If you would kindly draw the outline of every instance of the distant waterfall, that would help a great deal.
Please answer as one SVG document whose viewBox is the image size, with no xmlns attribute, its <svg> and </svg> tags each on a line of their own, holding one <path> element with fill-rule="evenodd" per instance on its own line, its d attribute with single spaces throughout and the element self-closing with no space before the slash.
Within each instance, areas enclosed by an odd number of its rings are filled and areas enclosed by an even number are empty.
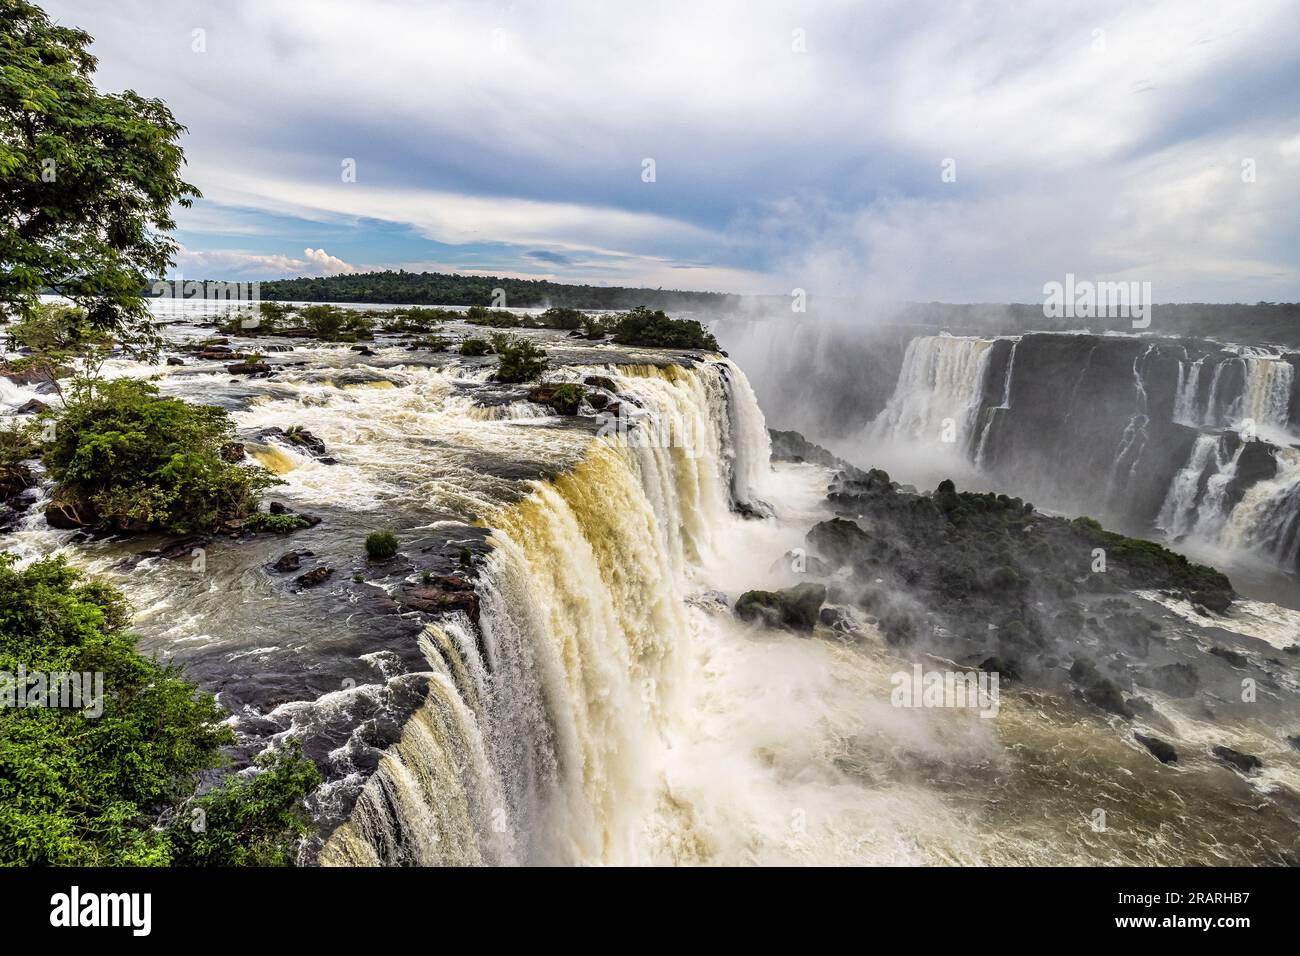
<svg viewBox="0 0 1300 956">
<path fill-rule="evenodd" d="M 1203 357 L 1194 362 L 1184 361 L 1179 362 L 1173 416 L 1173 421 L 1192 427 L 1197 427 L 1200 423 L 1200 417 L 1197 406 L 1200 378 L 1205 359 Z"/>
<path fill-rule="evenodd" d="M 640 405 L 636 425 L 598 438 L 578 466 L 548 482 L 537 482 L 528 498 L 486 517 L 493 546 L 480 580 L 482 654 L 465 622 L 429 628 L 422 646 L 432 665 L 427 699 L 365 786 L 350 819 L 331 836 L 320 858 L 323 863 L 642 863 L 643 827 L 665 799 L 656 767 L 662 765 L 663 730 L 674 715 L 687 661 L 681 645 L 688 631 L 684 598 L 691 569 L 716 549 L 737 495 L 756 491 L 770 466 L 765 423 L 742 372 L 729 362 L 712 362 L 694 369 L 621 366 L 614 374 L 620 392 Z"/>
<path fill-rule="evenodd" d="M 1239 418 L 1253 420 L 1258 426 L 1284 428 L 1289 423 L 1289 409 L 1295 370 L 1290 363 L 1276 358 L 1248 356 L 1243 359 L 1245 366 L 1245 385 L 1239 407 Z"/>
<path fill-rule="evenodd" d="M 1195 526 L 1202 479 L 1220 443 L 1219 436 L 1211 434 L 1203 434 L 1197 438 L 1187 464 L 1176 474 L 1156 522 L 1156 527 L 1172 537 L 1177 538 L 1188 534 Z"/>
<path fill-rule="evenodd" d="M 955 429 L 955 446 L 968 455 L 972 454 L 994 339 L 940 335 L 915 338 L 908 344 L 894 394 L 872 427 L 879 438 L 898 440 L 940 440 L 949 421 Z"/>
<path fill-rule="evenodd" d="M 1250 488 L 1223 525 L 1220 535 L 1221 543 L 1229 547 L 1268 554 L 1283 567 L 1296 568 L 1300 558 L 1300 453 L 1290 447 L 1278 452 L 1279 472 L 1273 479 L 1259 482 Z"/>
</svg>

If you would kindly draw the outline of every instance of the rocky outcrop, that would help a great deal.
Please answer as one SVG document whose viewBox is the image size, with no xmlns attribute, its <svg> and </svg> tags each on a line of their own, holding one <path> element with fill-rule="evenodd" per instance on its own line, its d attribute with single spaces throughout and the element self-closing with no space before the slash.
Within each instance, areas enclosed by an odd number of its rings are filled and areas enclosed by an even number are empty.
<svg viewBox="0 0 1300 956">
<path fill-rule="evenodd" d="M 1220 745 L 1212 748 L 1213 755 L 1243 774 L 1248 774 L 1261 768 L 1264 764 L 1257 756 L 1243 753 L 1232 748 Z"/>
<path fill-rule="evenodd" d="M 756 621 L 770 627 L 780 627 L 798 631 L 812 631 L 819 622 L 819 614 L 827 594 L 825 586 L 813 583 L 804 583 L 791 588 L 774 592 L 758 590 L 745 592 L 738 600 L 735 606 L 735 613 L 740 620 Z"/>
<path fill-rule="evenodd" d="M 430 574 L 418 584 L 407 584 L 393 596 L 404 609 L 440 615 L 460 611 L 466 614 L 477 625 L 480 615 L 480 603 L 472 583 L 465 578 L 448 575 L 434 575 Z"/>
<path fill-rule="evenodd" d="M 1135 738 L 1140 743 L 1163 764 L 1176 763 L 1178 759 L 1177 751 L 1171 744 L 1157 737 L 1145 735 L 1139 732 L 1135 732 Z"/>
<path fill-rule="evenodd" d="M 334 573 L 333 569 L 328 567 L 318 567 L 296 578 L 295 583 L 301 589 L 308 589 L 316 587 L 326 582 Z"/>
<path fill-rule="evenodd" d="M 528 394 L 528 400 L 533 403 L 550 406 L 557 414 L 568 416 L 576 415 L 585 396 L 585 391 L 582 387 L 569 383 L 544 383 L 531 389 Z"/>
<path fill-rule="evenodd" d="M 95 527 L 100 524 L 101 518 L 91 503 L 78 500 L 59 489 L 46 507 L 44 514 L 49 526 L 60 530 L 81 530 Z"/>
</svg>

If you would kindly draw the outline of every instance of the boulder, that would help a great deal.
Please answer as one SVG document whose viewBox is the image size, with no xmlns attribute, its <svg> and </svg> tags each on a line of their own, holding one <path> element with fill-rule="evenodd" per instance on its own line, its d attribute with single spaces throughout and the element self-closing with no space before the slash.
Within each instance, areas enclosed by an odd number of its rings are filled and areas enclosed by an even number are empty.
<svg viewBox="0 0 1300 956">
<path fill-rule="evenodd" d="M 15 415 L 34 415 L 50 410 L 50 406 L 43 402 L 37 399 L 31 399 L 13 411 Z"/>
<path fill-rule="evenodd" d="M 176 560 L 191 557 L 194 550 L 206 547 L 209 543 L 209 539 L 203 536 L 190 536 L 172 542 L 159 548 L 145 551 L 140 556 L 147 558 L 163 558 L 169 560 Z"/>
<path fill-rule="evenodd" d="M 617 388 L 615 382 L 606 376 L 590 375 L 583 378 L 583 384 L 595 388 L 600 388 L 612 393 L 617 393 Z"/>
<path fill-rule="evenodd" d="M 184 360 L 177 356 L 168 356 L 165 363 L 169 366 L 184 366 L 185 364 Z"/>
<path fill-rule="evenodd" d="M 319 567 L 296 578 L 295 582 L 299 587 L 304 589 L 316 587 L 328 580 L 334 573 L 333 568 L 323 567 Z"/>
<path fill-rule="evenodd" d="M 1105 711 L 1130 719 L 1135 714 L 1125 701 L 1119 686 L 1112 680 L 1102 675 L 1092 661 L 1081 657 L 1074 661 L 1069 672 L 1070 678 L 1075 682 L 1083 699 L 1089 703 Z"/>
<path fill-rule="evenodd" d="M 50 527 L 62 530 L 72 530 L 92 528 L 100 524 L 100 517 L 91 503 L 78 501 L 59 489 L 54 495 L 44 512 L 47 522 Z"/>
<path fill-rule="evenodd" d="M 1263 765 L 1261 760 L 1256 756 L 1243 753 L 1232 748 L 1220 745 L 1213 748 L 1212 753 L 1217 757 L 1244 774 L 1260 769 Z"/>
<path fill-rule="evenodd" d="M 458 611 L 464 612 L 476 625 L 479 621 L 480 609 L 479 599 L 472 583 L 464 578 L 448 575 L 431 575 L 419 584 L 407 584 L 394 597 L 405 609 L 436 614 L 446 614 Z"/>
<path fill-rule="evenodd" d="M 1225 661 L 1231 666 L 1235 668 L 1245 668 L 1248 664 L 1248 658 L 1244 655 L 1238 652 L 1222 647 L 1216 646 L 1210 649 L 1209 653 Z"/>
<path fill-rule="evenodd" d="M 998 673 L 1000 681 L 1018 681 L 1022 679 L 1015 660 L 994 655 L 987 658 L 979 664 L 979 670 L 988 673 Z"/>
<path fill-rule="evenodd" d="M 808 533 L 806 540 L 810 547 L 836 566 L 859 562 L 866 553 L 871 541 L 870 536 L 853 521 L 841 518 L 834 518 L 815 525 Z"/>
<path fill-rule="evenodd" d="M 288 573 L 300 569 L 302 555 L 309 553 L 292 550 L 280 556 L 270 567 L 278 573 Z"/>
<path fill-rule="evenodd" d="M 1194 696 L 1199 688 L 1199 676 L 1193 667 L 1185 663 L 1179 662 L 1155 667 L 1138 676 L 1139 683 L 1175 698 L 1188 698 Z"/>
<path fill-rule="evenodd" d="M 569 383 L 547 383 L 536 386 L 530 390 L 527 397 L 530 402 L 549 406 L 560 415 L 576 415 L 586 392 L 583 388 Z"/>
<path fill-rule="evenodd" d="M 757 590 L 745 592 L 736 603 L 735 610 L 737 617 L 743 620 L 755 620 L 772 627 L 782 627 L 799 631 L 812 631 L 819 620 L 819 613 L 826 598 L 826 588 L 821 584 L 806 583 L 775 592 Z"/>
<path fill-rule="evenodd" d="M 240 375 L 251 375 L 268 373 L 272 370 L 269 364 L 261 362 L 242 362 L 226 366 L 226 370 L 231 374 Z"/>
<path fill-rule="evenodd" d="M 1163 764 L 1175 763 L 1179 760 L 1176 749 L 1169 743 L 1157 737 L 1145 735 L 1139 732 L 1135 732 L 1135 739 L 1144 746 Z"/>
</svg>

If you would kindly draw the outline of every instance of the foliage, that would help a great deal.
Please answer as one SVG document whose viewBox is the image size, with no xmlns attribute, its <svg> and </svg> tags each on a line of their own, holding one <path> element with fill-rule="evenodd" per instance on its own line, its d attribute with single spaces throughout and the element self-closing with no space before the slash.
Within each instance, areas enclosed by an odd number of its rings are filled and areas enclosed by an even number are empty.
<svg viewBox="0 0 1300 956">
<path fill-rule="evenodd" d="M 552 307 L 543 312 L 540 317 L 542 323 L 548 328 L 565 331 L 571 331 L 579 329 L 582 325 L 583 315 L 578 309 L 556 307 Z"/>
<path fill-rule="evenodd" d="M 285 534 L 311 526 L 311 521 L 301 515 L 289 513 L 277 514 L 259 511 L 251 514 L 245 519 L 243 527 L 255 533 L 264 533 Z"/>
<path fill-rule="evenodd" d="M 499 357 L 499 363 L 496 375 L 497 380 L 504 383 L 519 383 L 536 380 L 546 369 L 548 362 L 545 350 L 528 340 L 497 333 L 491 337 L 492 347 Z"/>
<path fill-rule="evenodd" d="M 193 799 L 177 814 L 168 832 L 172 847 L 172 864 L 184 866 L 285 866 L 293 864 L 297 844 L 311 831 L 311 820 L 302 799 L 319 785 L 321 777 L 314 763 L 303 756 L 299 742 L 291 740 L 288 746 L 267 749 L 254 760 L 255 773 L 249 777 L 238 775 L 228 777 L 221 786 Z"/>
<path fill-rule="evenodd" d="M 399 547 L 399 541 L 393 533 L 385 531 L 371 533 L 365 540 L 365 547 L 368 557 L 374 560 L 386 560 L 396 555 Z"/>
<path fill-rule="evenodd" d="M 467 324 L 497 328 L 517 328 L 524 327 L 529 324 L 525 319 L 511 312 L 478 306 L 471 306 L 464 315 L 464 320 Z"/>
<path fill-rule="evenodd" d="M 233 425 L 224 409 L 159 396 L 157 386 L 137 380 L 120 379 L 77 389 L 69 398 L 68 405 L 42 458 L 63 495 L 92 504 L 102 520 L 122 528 L 148 526 L 182 534 L 212 528 L 226 518 L 241 516 L 255 508 L 259 492 L 279 481 L 261 468 L 228 463 L 221 458 L 221 449 L 233 436 Z"/>
<path fill-rule="evenodd" d="M 491 344 L 486 339 L 470 337 L 463 340 L 460 344 L 460 355 L 468 357 L 476 357 L 491 354 L 492 350 Z"/>
<path fill-rule="evenodd" d="M 491 301 L 495 289 L 503 289 L 509 302 L 520 308 L 541 306 L 617 310 L 644 304 L 663 309 L 723 309 L 736 304 L 740 298 L 726 294 L 567 284 L 548 280 L 535 280 L 488 276 L 406 272 L 399 270 L 270 281 L 261 283 L 261 293 L 265 299 L 288 301 L 393 303 L 398 302 L 429 305 L 470 306 Z"/>
<path fill-rule="evenodd" d="M 0 468 L 16 465 L 37 457 L 39 453 L 39 448 L 36 442 L 32 424 L 12 420 L 0 425 Z"/>
<path fill-rule="evenodd" d="M 625 313 L 617 319 L 612 332 L 613 341 L 618 344 L 649 347 L 699 349 L 718 352 L 719 346 L 714 336 L 706 331 L 697 321 L 672 319 L 661 310 L 653 312 L 642 306 Z"/>
<path fill-rule="evenodd" d="M 88 324 L 135 347 L 158 343 L 142 294 L 150 279 L 167 273 L 177 246 L 167 234 L 174 227 L 173 208 L 188 207 L 200 192 L 180 179 L 184 157 L 177 140 L 184 130 L 164 103 L 132 93 L 102 94 L 91 83 L 97 61 L 88 49 L 91 38 L 86 32 L 53 23 L 39 7 L 24 0 L 0 0 L 0 183 L 0 263 L 0 311 L 26 320 L 37 310 L 41 288 L 52 287 L 85 310 Z"/>
<path fill-rule="evenodd" d="M 97 717 L 64 707 L 0 707 L 0 865 L 161 865 L 187 858 L 174 833 L 156 825 L 160 816 L 170 813 L 197 787 L 200 774 L 223 764 L 221 748 L 234 742 L 233 732 L 220 722 L 225 716 L 210 695 L 199 693 L 179 670 L 137 653 L 135 636 L 126 630 L 130 610 L 116 589 L 85 580 L 59 556 L 18 569 L 16 556 L 0 553 L 0 671 L 90 672 L 103 674 L 103 711 Z M 249 850 L 242 859 L 233 851 L 223 859 L 211 853 L 208 861 L 247 862 L 271 858 L 274 847 L 285 848 L 304 831 L 298 805 L 315 783 L 314 766 L 298 757 L 296 764 L 270 767 L 278 775 L 260 788 L 225 790 L 225 801 L 210 800 L 208 832 L 226 847 L 241 841 Z M 213 833 L 232 821 L 241 828 L 238 834 Z"/>
<path fill-rule="evenodd" d="M 355 341 L 373 338 L 373 323 L 361 313 L 325 304 L 319 304 L 306 307 L 299 314 L 309 334 L 324 341 L 338 342 Z"/>
</svg>

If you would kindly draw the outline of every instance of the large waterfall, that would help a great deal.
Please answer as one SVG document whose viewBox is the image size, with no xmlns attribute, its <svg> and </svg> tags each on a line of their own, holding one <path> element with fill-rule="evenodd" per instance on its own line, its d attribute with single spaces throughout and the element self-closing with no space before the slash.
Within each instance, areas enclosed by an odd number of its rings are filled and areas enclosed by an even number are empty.
<svg viewBox="0 0 1300 956">
<path fill-rule="evenodd" d="M 713 562 L 736 505 L 760 487 L 769 468 L 765 423 L 743 374 L 728 361 L 691 368 L 622 365 L 617 376 L 620 393 L 640 406 L 635 425 L 608 430 L 576 467 L 550 481 L 539 481 L 524 500 L 485 517 L 493 546 L 482 580 L 481 648 L 467 620 L 428 630 L 423 644 L 433 670 L 428 699 L 367 784 L 348 823 L 336 831 L 320 858 L 326 863 L 635 862 L 645 859 L 644 821 L 673 810 L 662 780 L 666 731 L 683 711 L 691 628 L 685 601 L 701 568 Z"/>
<path fill-rule="evenodd" d="M 988 375 L 993 341 L 974 337 L 922 336 L 914 339 L 908 345 L 895 391 L 874 426 L 880 437 L 896 440 L 927 440 L 948 442 L 969 455 L 977 452 L 976 440 L 985 380 Z"/>
</svg>

